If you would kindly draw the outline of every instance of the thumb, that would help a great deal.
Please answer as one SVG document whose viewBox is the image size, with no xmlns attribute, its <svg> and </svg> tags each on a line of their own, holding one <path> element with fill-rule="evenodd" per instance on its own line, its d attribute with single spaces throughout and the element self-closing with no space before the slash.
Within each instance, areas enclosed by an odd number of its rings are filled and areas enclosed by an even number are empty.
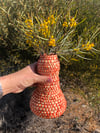
<svg viewBox="0 0 100 133">
<path fill-rule="evenodd" d="M 38 75 L 36 77 L 36 83 L 46 83 L 44 82 L 51 83 L 52 81 L 52 80 L 50 76 L 46 76 Z"/>
</svg>

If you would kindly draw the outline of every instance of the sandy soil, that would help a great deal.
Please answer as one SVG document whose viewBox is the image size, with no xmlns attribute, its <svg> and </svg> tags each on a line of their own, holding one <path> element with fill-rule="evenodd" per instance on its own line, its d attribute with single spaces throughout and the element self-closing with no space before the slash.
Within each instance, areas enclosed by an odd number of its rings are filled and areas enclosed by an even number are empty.
<svg viewBox="0 0 100 133">
<path fill-rule="evenodd" d="M 9 94 L 3 97 L 0 101 L 0 133 L 78 133 L 91 133 L 100 126 L 99 124 L 97 127 L 97 123 L 95 118 L 94 115 L 95 112 L 89 106 L 87 101 L 81 96 L 77 94 L 75 94 L 69 89 L 67 88 L 63 91 L 67 101 L 67 107 L 65 112 L 61 117 L 54 119 L 43 119 L 36 116 L 30 111 L 29 103 L 30 97 L 32 93 L 33 89 L 27 89 L 23 92 L 19 94 Z"/>
</svg>

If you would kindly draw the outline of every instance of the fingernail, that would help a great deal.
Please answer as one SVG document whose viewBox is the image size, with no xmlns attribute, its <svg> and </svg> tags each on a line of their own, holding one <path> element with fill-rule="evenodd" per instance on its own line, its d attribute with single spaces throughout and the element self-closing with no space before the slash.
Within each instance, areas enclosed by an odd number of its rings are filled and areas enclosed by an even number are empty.
<svg viewBox="0 0 100 133">
<path fill-rule="evenodd" d="M 51 77 L 50 79 L 49 77 L 47 80 L 48 83 L 51 83 L 52 81 Z"/>
</svg>

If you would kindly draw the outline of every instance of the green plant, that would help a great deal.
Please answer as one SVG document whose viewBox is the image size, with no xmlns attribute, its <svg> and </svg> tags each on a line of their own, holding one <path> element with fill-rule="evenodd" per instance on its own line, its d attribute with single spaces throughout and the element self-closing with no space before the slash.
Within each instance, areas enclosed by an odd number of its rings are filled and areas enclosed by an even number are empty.
<svg viewBox="0 0 100 133">
<path fill-rule="evenodd" d="M 23 1 L 17 0 L 18 1 L 14 0 L 7 1 L 9 0 L 3 0 L 5 1 L 0 1 L 0 49 L 2 49 L 0 53 L 0 56 L 6 59 L 8 57 L 9 57 L 9 61 L 15 63 L 15 64 L 19 64 L 24 61 L 27 65 L 27 62 L 32 62 L 34 57 L 36 60 L 36 56 L 40 54 L 39 52 L 37 55 L 37 51 L 36 46 L 35 46 L 30 43 L 28 43 L 28 39 L 26 37 L 25 31 L 30 30 L 25 26 L 25 20 L 27 19 L 31 19 L 31 21 L 34 21 L 35 26 L 36 24 L 40 26 L 42 22 L 41 21 L 47 20 L 50 15 L 54 15 L 54 16 L 57 21 L 61 19 L 62 21 L 59 23 L 57 22 L 59 30 L 58 33 L 61 29 L 62 33 L 60 34 L 59 32 L 59 36 L 58 38 L 63 35 L 64 32 L 67 36 L 67 31 L 69 31 L 69 27 L 70 27 L 70 31 L 72 31 L 68 38 L 67 39 L 66 46 L 62 47 L 61 51 L 57 50 L 61 47 L 56 48 L 58 44 L 57 41 L 57 31 L 56 34 L 50 35 L 55 38 L 51 38 L 52 41 L 50 41 L 50 37 L 51 36 L 48 36 L 47 40 L 43 41 L 45 46 L 49 41 L 51 43 L 49 44 L 54 46 L 48 46 L 52 48 L 51 52 L 59 51 L 57 53 L 62 56 L 66 60 L 70 60 L 71 59 L 75 61 L 79 57 L 81 57 L 85 59 L 85 57 L 89 57 L 91 53 L 92 55 L 96 52 L 92 52 L 94 51 L 92 46 L 95 44 L 94 48 L 98 48 L 97 43 L 99 44 L 99 38 L 97 35 L 97 41 L 95 41 L 96 39 L 92 40 L 91 42 L 89 41 L 92 35 L 93 35 L 95 31 L 95 27 L 92 32 L 87 28 L 90 24 L 92 28 L 93 20 L 94 19 L 91 20 L 92 17 L 88 17 L 91 16 L 88 14 L 86 21 L 80 24 L 79 23 L 83 21 L 86 17 L 87 13 L 86 9 L 85 9 L 82 4 L 85 6 L 84 2 L 80 4 L 79 2 L 80 7 L 77 7 L 74 2 L 74 8 L 72 5 L 72 0 L 68 1 L 64 0 L 47 0 L 49 1 L 41 0 L 32 0 L 28 1 L 22 0 Z M 74 18 L 75 22 L 77 22 L 76 26 L 71 28 L 70 25 L 67 25 L 67 22 L 70 22 L 70 18 L 71 19 Z M 91 13 L 93 8 L 90 10 L 88 7 L 88 11 L 90 14 L 94 15 Z M 32 38 L 34 39 L 29 38 L 32 40 L 32 43 L 38 39 Z M 21 30 L 22 29 L 22 25 L 23 25 L 24 25 L 24 31 Z M 20 25 L 19 23 L 20 21 L 24 24 Z M 86 50 L 87 47 L 88 46 L 90 50 Z M 83 43 L 86 47 L 82 47 Z M 42 38 L 39 40 L 43 42 Z M 39 24 L 37 19 L 37 18 L 39 19 Z M 52 32 L 53 30 L 55 28 L 52 28 Z M 81 11 L 80 8 L 83 8 Z M 89 42 L 89 45 L 86 45 Z M 64 18 L 66 15 L 66 19 Z M 35 44 L 39 44 L 38 42 Z M 46 51 L 46 52 L 50 50 L 50 49 Z M 96 22 L 95 25 L 97 25 Z M 52 43 L 54 41 L 53 45 Z M 89 3 L 88 6 L 89 8 Z M 65 22 L 63 21 L 66 20 Z M 34 38 L 33 34 L 32 35 Z M 59 45 L 60 46 L 60 42 Z"/>
<path fill-rule="evenodd" d="M 77 38 L 74 39 L 75 36 L 77 31 L 76 28 L 81 22 L 79 23 L 77 20 L 77 11 L 73 18 L 70 12 L 70 8 L 68 8 L 68 3 L 64 3 L 64 6 L 62 3 L 62 7 L 59 12 L 59 4 L 59 2 L 55 0 L 52 5 L 51 3 L 42 1 L 35 1 L 36 8 L 35 9 L 36 12 L 34 12 L 34 11 L 29 14 L 24 15 L 17 21 L 25 36 L 24 37 L 25 42 L 31 47 L 33 46 L 36 51 L 37 51 L 36 55 L 38 56 L 42 53 L 50 54 L 53 53 L 53 54 L 57 53 L 59 56 L 67 61 L 67 56 L 69 56 L 71 58 L 76 56 L 81 58 L 88 59 L 82 56 L 83 55 L 91 52 L 96 52 L 98 51 L 94 48 L 94 43 L 92 43 L 93 40 L 97 35 L 100 29 L 99 27 L 93 34 L 94 35 L 88 36 L 90 37 L 85 40 L 80 36 L 78 34 Z M 65 0 L 60 1 L 63 3 L 64 1 Z M 45 11 L 44 9 L 45 6 Z"/>
</svg>

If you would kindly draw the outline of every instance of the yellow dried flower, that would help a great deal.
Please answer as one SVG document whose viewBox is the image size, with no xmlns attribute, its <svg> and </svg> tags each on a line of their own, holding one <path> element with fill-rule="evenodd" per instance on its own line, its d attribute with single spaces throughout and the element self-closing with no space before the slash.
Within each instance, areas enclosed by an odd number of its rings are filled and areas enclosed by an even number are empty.
<svg viewBox="0 0 100 133">
<path fill-rule="evenodd" d="M 82 47 L 83 48 L 86 46 L 83 44 Z"/>
<path fill-rule="evenodd" d="M 74 48 L 74 51 L 79 51 L 81 49 L 78 48 Z"/>
<path fill-rule="evenodd" d="M 28 44 L 32 44 L 33 42 L 30 40 L 26 40 L 27 45 Z"/>
<path fill-rule="evenodd" d="M 50 24 L 50 20 L 46 21 L 49 23 L 47 24 Z"/>
<path fill-rule="evenodd" d="M 54 38 L 53 34 L 51 37 L 52 38 Z"/>
<path fill-rule="evenodd" d="M 44 20 L 44 21 L 41 25 L 40 23 L 40 27 L 39 31 L 44 37 L 48 37 L 50 35 L 50 31 L 48 22 Z"/>
<path fill-rule="evenodd" d="M 30 40 L 26 40 L 27 45 L 29 42 L 30 44 Z"/>
<path fill-rule="evenodd" d="M 66 21 L 63 23 L 63 27 L 68 27 L 68 23 Z"/>
<path fill-rule="evenodd" d="M 91 47 L 94 47 L 94 43 L 93 44 L 92 42 Z"/>
<path fill-rule="evenodd" d="M 75 22 L 75 18 L 73 16 L 70 20 L 71 22 Z"/>
<path fill-rule="evenodd" d="M 26 18 L 25 23 L 28 28 L 32 28 L 33 24 L 33 21 L 31 19 L 27 19 Z"/>
<path fill-rule="evenodd" d="M 88 44 L 83 44 L 82 47 L 83 48 L 88 51 L 92 49 L 93 46 L 94 48 L 94 43 L 89 44 L 91 43 L 89 42 L 86 43 Z"/>
<path fill-rule="evenodd" d="M 32 43 L 29 43 L 29 47 L 33 46 L 32 45 Z"/>
<path fill-rule="evenodd" d="M 52 37 L 54 36 L 52 36 L 49 41 L 49 44 L 47 45 L 54 47 L 56 46 L 55 41 L 56 40 Z"/>
<path fill-rule="evenodd" d="M 54 15 L 50 15 L 48 18 L 48 19 L 47 23 L 50 24 L 55 24 L 56 20 L 55 22 L 55 18 Z"/>
<path fill-rule="evenodd" d="M 36 44 L 37 47 L 39 47 L 39 44 Z"/>
<path fill-rule="evenodd" d="M 76 22 L 76 20 L 73 24 L 73 25 L 75 28 L 77 24 Z"/>
<path fill-rule="evenodd" d="M 32 33 L 28 31 L 24 33 L 28 36 L 31 36 L 32 34 Z"/>
<path fill-rule="evenodd" d="M 70 21 L 69 27 L 70 25 L 71 29 L 72 27 L 76 27 L 77 24 L 75 18 L 71 18 Z"/>
</svg>

